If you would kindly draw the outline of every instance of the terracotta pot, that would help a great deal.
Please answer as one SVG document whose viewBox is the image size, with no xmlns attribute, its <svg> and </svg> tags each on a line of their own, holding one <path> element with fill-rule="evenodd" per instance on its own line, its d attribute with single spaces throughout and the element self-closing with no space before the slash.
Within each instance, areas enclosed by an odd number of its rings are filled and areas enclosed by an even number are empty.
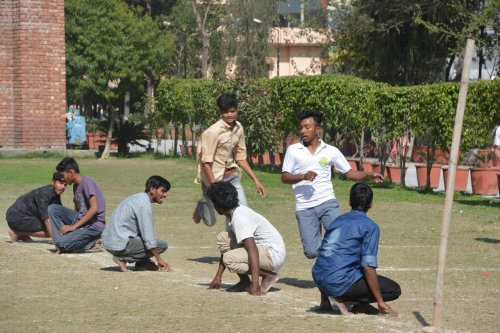
<svg viewBox="0 0 500 333">
<path fill-rule="evenodd" d="M 401 171 L 399 165 L 386 165 L 386 169 L 388 173 L 389 178 L 391 182 L 397 184 L 401 184 Z M 408 167 L 404 168 L 407 170 Z"/>
<path fill-rule="evenodd" d="M 363 161 L 363 171 L 368 172 L 373 172 L 373 169 L 374 163 L 370 161 L 365 161 L 367 160 Z"/>
<path fill-rule="evenodd" d="M 470 167 L 462 166 L 458 166 L 456 170 L 455 185 L 454 190 L 457 191 L 464 192 L 466 189 L 467 184 L 469 176 L 469 173 Z M 447 166 L 443 166 L 442 169 L 443 173 L 443 177 L 445 189 L 446 189 L 448 177 L 449 167 Z"/>
<path fill-rule="evenodd" d="M 359 164 L 359 160 L 357 160 L 353 158 L 347 158 L 347 162 L 348 161 L 350 165 L 352 170 L 359 170 L 358 166 Z"/>
<path fill-rule="evenodd" d="M 381 165 L 377 162 L 373 162 L 372 165 L 372 171 L 376 173 L 380 173 L 381 175 Z M 386 168 L 385 166 L 384 171 L 383 177 L 389 179 L 390 179 L 390 177 L 388 173 L 388 169 L 386 164 Z"/>
<path fill-rule="evenodd" d="M 471 172 L 472 190 L 474 194 L 493 196 L 497 194 L 498 190 L 498 173 L 500 173 L 500 168 L 470 168 Z"/>
<path fill-rule="evenodd" d="M 420 165 L 415 165 L 417 177 L 418 185 L 421 189 L 426 187 L 427 177 L 427 166 L 424 164 L 418 164 Z M 430 178 L 430 187 L 433 189 L 437 188 L 439 184 L 440 177 L 441 171 L 441 165 L 435 164 L 434 163 L 431 167 Z"/>
</svg>

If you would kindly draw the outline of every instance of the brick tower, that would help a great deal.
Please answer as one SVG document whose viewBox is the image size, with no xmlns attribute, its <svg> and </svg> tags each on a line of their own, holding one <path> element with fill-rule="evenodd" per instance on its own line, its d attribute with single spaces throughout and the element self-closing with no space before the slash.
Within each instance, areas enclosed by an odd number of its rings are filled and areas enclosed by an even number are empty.
<svg viewBox="0 0 500 333">
<path fill-rule="evenodd" d="M 60 150 L 65 148 L 66 142 L 65 123 L 66 99 L 64 13 L 64 0 L 0 0 L 0 154 L 2 149 L 16 149 L 28 151 L 41 150 Z"/>
</svg>

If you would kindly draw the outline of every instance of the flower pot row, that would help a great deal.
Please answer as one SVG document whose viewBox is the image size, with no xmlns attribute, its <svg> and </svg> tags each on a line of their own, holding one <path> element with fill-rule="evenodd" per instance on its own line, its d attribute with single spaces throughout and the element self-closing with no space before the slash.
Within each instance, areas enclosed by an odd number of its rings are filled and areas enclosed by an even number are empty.
<svg viewBox="0 0 500 333">
<path fill-rule="evenodd" d="M 456 170 L 454 191 L 466 192 L 466 189 L 470 172 L 472 192 L 475 194 L 493 196 L 500 192 L 500 167 L 478 168 L 463 166 L 458 166 Z M 430 175 L 430 187 L 434 189 L 438 188 L 442 170 L 444 184 L 446 189 L 448 179 L 449 169 L 448 165 L 433 164 L 431 168 Z M 384 174 L 384 178 L 389 179 L 392 183 L 401 184 L 401 171 L 399 166 L 395 165 L 386 165 Z M 427 168 L 426 164 L 415 164 L 418 185 L 421 189 L 426 187 L 427 173 Z M 364 171 L 371 172 L 381 172 L 379 163 L 371 161 L 363 161 L 363 167 Z M 359 170 L 359 160 L 349 159 L 348 160 L 354 170 Z"/>
</svg>

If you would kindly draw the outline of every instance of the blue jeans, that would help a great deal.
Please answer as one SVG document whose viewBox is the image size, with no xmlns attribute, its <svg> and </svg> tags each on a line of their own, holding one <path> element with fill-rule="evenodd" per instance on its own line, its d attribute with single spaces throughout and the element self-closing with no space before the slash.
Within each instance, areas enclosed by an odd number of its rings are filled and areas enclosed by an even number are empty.
<svg viewBox="0 0 500 333">
<path fill-rule="evenodd" d="M 296 211 L 296 217 L 303 246 L 304 254 L 307 258 L 312 259 L 316 258 L 320 246 L 322 242 L 321 223 L 325 230 L 335 218 L 341 215 L 338 203 L 335 199 L 331 199 L 317 206 L 302 210 Z"/>
<path fill-rule="evenodd" d="M 197 202 L 197 209 L 204 223 L 208 226 L 213 226 L 216 222 L 216 211 L 212 201 L 208 197 L 206 193 L 208 188 L 203 182 L 202 185 L 203 199 Z M 243 187 L 241 183 L 240 175 L 237 173 L 235 173 L 224 179 L 222 181 L 231 183 L 236 189 L 238 194 L 239 204 L 246 206 L 248 205 L 245 193 Z"/>
<path fill-rule="evenodd" d="M 117 251 L 113 250 L 106 250 L 110 253 L 118 260 L 125 261 L 130 263 L 134 262 L 138 262 L 146 260 L 153 256 L 152 252 L 145 247 L 142 238 L 138 236 L 134 237 L 129 240 L 125 249 Z M 168 247 L 167 241 L 157 239 L 157 249 L 160 254 L 166 251 Z"/>
<path fill-rule="evenodd" d="M 61 251 L 85 250 L 90 249 L 101 235 L 101 231 L 93 229 L 93 226 L 86 224 L 67 234 L 63 235 L 58 231 L 65 225 L 72 225 L 78 221 L 78 213 L 68 208 L 58 205 L 51 204 L 48 208 L 48 213 L 51 225 L 51 229 L 56 248 Z"/>
</svg>

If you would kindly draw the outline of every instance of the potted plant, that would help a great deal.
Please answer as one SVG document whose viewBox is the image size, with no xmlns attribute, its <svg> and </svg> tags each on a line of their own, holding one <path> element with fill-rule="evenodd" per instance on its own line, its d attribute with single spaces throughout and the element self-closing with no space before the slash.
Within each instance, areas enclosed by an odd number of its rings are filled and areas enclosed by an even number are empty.
<svg viewBox="0 0 500 333">
<path fill-rule="evenodd" d="M 471 173 L 471 180 L 472 190 L 474 194 L 493 196 L 497 194 L 499 186 L 498 183 L 498 173 L 500 173 L 500 167 L 493 167 L 492 164 L 494 156 L 492 151 L 476 154 L 477 160 L 477 167 L 470 169 Z"/>
<path fill-rule="evenodd" d="M 459 157 L 458 164 L 459 164 L 456 168 L 455 178 L 455 182 L 454 191 L 465 192 L 469 178 L 470 169 L 470 165 L 464 165 L 464 154 L 459 152 Z M 444 185 L 446 190 L 448 179 L 449 167 L 447 164 L 442 166 Z"/>
<path fill-rule="evenodd" d="M 418 185 L 421 188 L 425 188 L 428 192 L 431 189 L 435 189 L 438 187 L 441 174 L 441 164 L 435 164 L 435 150 L 429 147 L 426 148 L 425 154 L 421 154 L 423 159 L 426 163 L 417 164 L 415 165 Z"/>
</svg>

